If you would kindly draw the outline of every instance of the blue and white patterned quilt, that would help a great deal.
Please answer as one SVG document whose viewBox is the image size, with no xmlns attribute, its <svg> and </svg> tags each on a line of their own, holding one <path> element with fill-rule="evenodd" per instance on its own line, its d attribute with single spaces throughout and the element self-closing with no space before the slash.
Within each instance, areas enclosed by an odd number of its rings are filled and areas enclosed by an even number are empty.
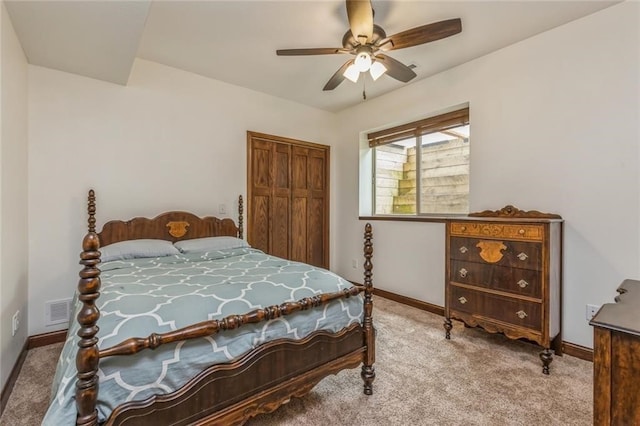
<svg viewBox="0 0 640 426">
<path fill-rule="evenodd" d="M 335 292 L 352 286 L 349 282 L 326 270 L 274 257 L 252 248 L 237 248 L 212 252 L 183 254 L 157 258 L 147 258 L 108 262 L 101 265 L 102 290 L 97 303 L 101 313 L 98 336 L 100 349 L 104 349 L 131 337 L 146 337 L 152 332 L 163 333 L 203 321 L 221 318 L 324 293 Z M 116 406 L 126 401 L 145 399 L 152 395 L 173 392 L 210 365 L 235 359 L 264 342 L 280 338 L 301 339 L 319 329 L 336 332 L 353 323 L 362 321 L 363 307 L 361 296 L 334 301 L 324 306 L 258 324 L 251 324 L 213 336 L 164 345 L 155 350 L 147 350 L 132 356 L 111 357 L 101 360 L 98 373 L 99 379 L 98 412 L 100 421 L 104 421 Z M 75 318 L 80 305 L 76 302 L 67 340 L 60 356 L 53 384 L 51 403 L 42 425 L 74 425 L 76 416 L 75 399 L 77 332 L 79 327 Z"/>
</svg>

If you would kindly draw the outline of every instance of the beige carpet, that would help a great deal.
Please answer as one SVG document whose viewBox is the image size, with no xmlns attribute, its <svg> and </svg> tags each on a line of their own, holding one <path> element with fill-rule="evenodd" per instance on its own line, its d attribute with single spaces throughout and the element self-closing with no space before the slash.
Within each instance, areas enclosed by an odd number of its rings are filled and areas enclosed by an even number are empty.
<svg viewBox="0 0 640 426">
<path fill-rule="evenodd" d="M 490 334 L 478 329 L 468 329 L 455 321 L 451 341 L 445 341 L 441 317 L 381 298 L 375 298 L 374 320 L 378 331 L 377 344 L 376 377 L 373 396 L 363 396 L 359 369 L 345 371 L 325 379 L 305 398 L 293 400 L 273 413 L 259 416 L 249 422 L 250 426 L 293 425 L 526 425 L 590 425 L 592 421 L 592 363 L 568 356 L 555 357 L 551 365 L 551 376 L 542 375 L 537 346 Z M 40 425 L 48 399 L 48 393 L 60 344 L 30 350 L 5 411 L 0 419 L 0 426 Z"/>
</svg>

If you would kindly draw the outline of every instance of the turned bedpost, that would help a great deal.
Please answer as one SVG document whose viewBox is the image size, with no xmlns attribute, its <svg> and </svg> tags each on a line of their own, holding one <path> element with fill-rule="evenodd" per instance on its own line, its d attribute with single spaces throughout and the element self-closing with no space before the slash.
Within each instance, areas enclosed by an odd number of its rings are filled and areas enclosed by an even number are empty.
<svg viewBox="0 0 640 426">
<path fill-rule="evenodd" d="M 238 215 L 239 213 L 238 220 L 238 238 L 243 239 L 243 199 L 242 195 L 239 196 L 238 205 Z"/>
<path fill-rule="evenodd" d="M 372 272 L 373 266 L 371 260 L 373 252 L 372 235 L 372 228 L 370 223 L 365 224 L 364 241 L 364 256 L 365 260 L 364 265 L 364 317 L 363 322 L 364 334 L 364 338 L 367 349 L 365 355 L 365 359 L 363 363 L 361 375 L 364 382 L 364 392 L 367 396 L 372 394 L 372 384 L 375 378 L 375 370 L 373 366 L 375 359 L 375 331 L 372 317 L 373 303 L 372 299 L 373 293 Z"/>
<path fill-rule="evenodd" d="M 100 284 L 100 271 L 97 267 L 100 261 L 99 242 L 98 236 L 95 232 L 95 192 L 90 189 L 88 199 L 88 232 L 83 240 L 79 263 L 83 265 L 83 269 L 79 273 L 80 279 L 78 283 L 78 299 L 82 303 L 82 307 L 77 316 L 80 328 L 77 334 L 80 337 L 76 359 L 77 374 L 76 391 L 76 400 L 77 414 L 76 425 L 91 426 L 98 426 L 98 414 L 96 408 L 96 404 L 98 392 L 98 378 L 97 374 L 99 354 L 96 335 L 98 331 L 97 321 L 100 315 L 99 311 L 94 302 L 99 296 Z"/>
</svg>

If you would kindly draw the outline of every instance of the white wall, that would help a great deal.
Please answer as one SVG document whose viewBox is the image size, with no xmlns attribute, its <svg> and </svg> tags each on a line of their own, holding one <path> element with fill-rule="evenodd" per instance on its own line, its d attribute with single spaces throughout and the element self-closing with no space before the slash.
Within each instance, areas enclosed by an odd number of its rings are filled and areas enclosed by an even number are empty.
<svg viewBox="0 0 640 426">
<path fill-rule="evenodd" d="M 362 281 L 361 273 L 351 267 L 351 259 L 362 260 L 362 223 L 358 219 L 358 134 L 382 126 L 410 121 L 455 105 L 470 102 L 472 130 L 471 210 L 495 209 L 510 203 L 519 207 L 561 213 L 566 221 L 565 237 L 564 340 L 591 347 L 591 330 L 584 318 L 585 304 L 610 302 L 621 279 L 640 276 L 640 160 L 638 120 L 639 61 L 638 3 L 628 2 L 610 8 L 345 111 L 338 116 L 138 59 L 128 86 L 123 87 L 29 65 L 29 294 L 31 335 L 54 329 L 44 326 L 44 301 L 70 297 L 77 280 L 77 256 L 85 226 L 86 189 L 96 188 L 98 199 L 98 226 L 107 218 L 147 215 L 174 208 L 188 208 L 202 214 L 216 213 L 219 202 L 235 207 L 235 198 L 246 189 L 245 131 L 252 130 L 332 145 L 332 224 L 331 228 L 332 268 L 352 280 Z M 381 288 L 439 305 L 444 303 L 444 228 L 443 224 L 386 222 L 374 222 L 374 282 Z"/>
<path fill-rule="evenodd" d="M 27 62 L 3 2 L 0 6 L 0 96 L 0 272 L 0 388 L 4 388 L 6 382 L 27 338 L 27 285 L 28 259 L 27 242 L 28 238 L 27 225 L 27 93 Z M 15 336 L 12 336 L 12 316 L 18 309 L 21 313 L 21 324 Z"/>
<path fill-rule="evenodd" d="M 362 258 L 361 233 L 363 222 L 358 222 L 358 183 L 359 133 L 373 128 L 410 121 L 464 102 L 470 103 L 471 141 L 470 209 L 474 211 L 500 208 L 510 203 L 524 210 L 534 209 L 562 214 L 565 220 L 564 265 L 563 337 L 566 341 L 592 348 L 592 330 L 585 318 L 585 305 L 612 302 L 617 285 L 625 278 L 640 278 L 640 149 L 639 110 L 640 87 L 640 2 L 626 2 L 526 40 L 384 96 L 367 101 L 340 114 L 337 174 L 341 182 L 334 203 L 340 206 L 334 234 L 340 236 L 335 270 L 351 279 L 361 281 L 360 273 L 351 268 L 350 258 Z M 376 221 L 374 225 L 374 283 L 377 287 L 442 306 L 444 301 L 444 224 Z"/>
<path fill-rule="evenodd" d="M 46 301 L 71 297 L 77 283 L 79 270 L 78 257 L 86 227 L 86 195 L 89 188 L 96 189 L 98 228 L 108 219 L 155 215 L 167 210 L 190 210 L 197 214 L 223 216 L 218 214 L 218 204 L 227 204 L 227 216 L 237 218 L 237 196 L 246 192 L 246 131 L 250 130 L 331 145 L 333 141 L 328 132 L 333 114 L 143 60 L 136 60 L 128 86 L 124 87 L 36 66 L 29 66 L 29 245 L 30 273 L 29 287 L 30 335 L 51 331 L 66 326 L 45 327 L 44 308 Z"/>
</svg>

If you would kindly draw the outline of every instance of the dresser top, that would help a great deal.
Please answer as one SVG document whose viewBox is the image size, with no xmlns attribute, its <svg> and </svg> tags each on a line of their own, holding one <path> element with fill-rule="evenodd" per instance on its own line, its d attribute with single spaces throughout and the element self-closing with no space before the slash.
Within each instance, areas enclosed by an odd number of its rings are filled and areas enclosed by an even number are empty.
<svg viewBox="0 0 640 426">
<path fill-rule="evenodd" d="M 518 222 L 519 223 L 560 223 L 565 221 L 560 218 L 535 218 L 513 217 L 495 217 L 487 216 L 477 217 L 467 216 L 463 216 L 457 217 L 453 216 L 446 219 L 450 222 L 462 221 L 473 222 L 485 222 L 508 223 Z"/>
<path fill-rule="evenodd" d="M 621 294 L 615 297 L 616 303 L 604 304 L 595 316 L 590 320 L 590 325 L 640 336 L 640 281 L 627 279 L 616 290 Z"/>
</svg>

